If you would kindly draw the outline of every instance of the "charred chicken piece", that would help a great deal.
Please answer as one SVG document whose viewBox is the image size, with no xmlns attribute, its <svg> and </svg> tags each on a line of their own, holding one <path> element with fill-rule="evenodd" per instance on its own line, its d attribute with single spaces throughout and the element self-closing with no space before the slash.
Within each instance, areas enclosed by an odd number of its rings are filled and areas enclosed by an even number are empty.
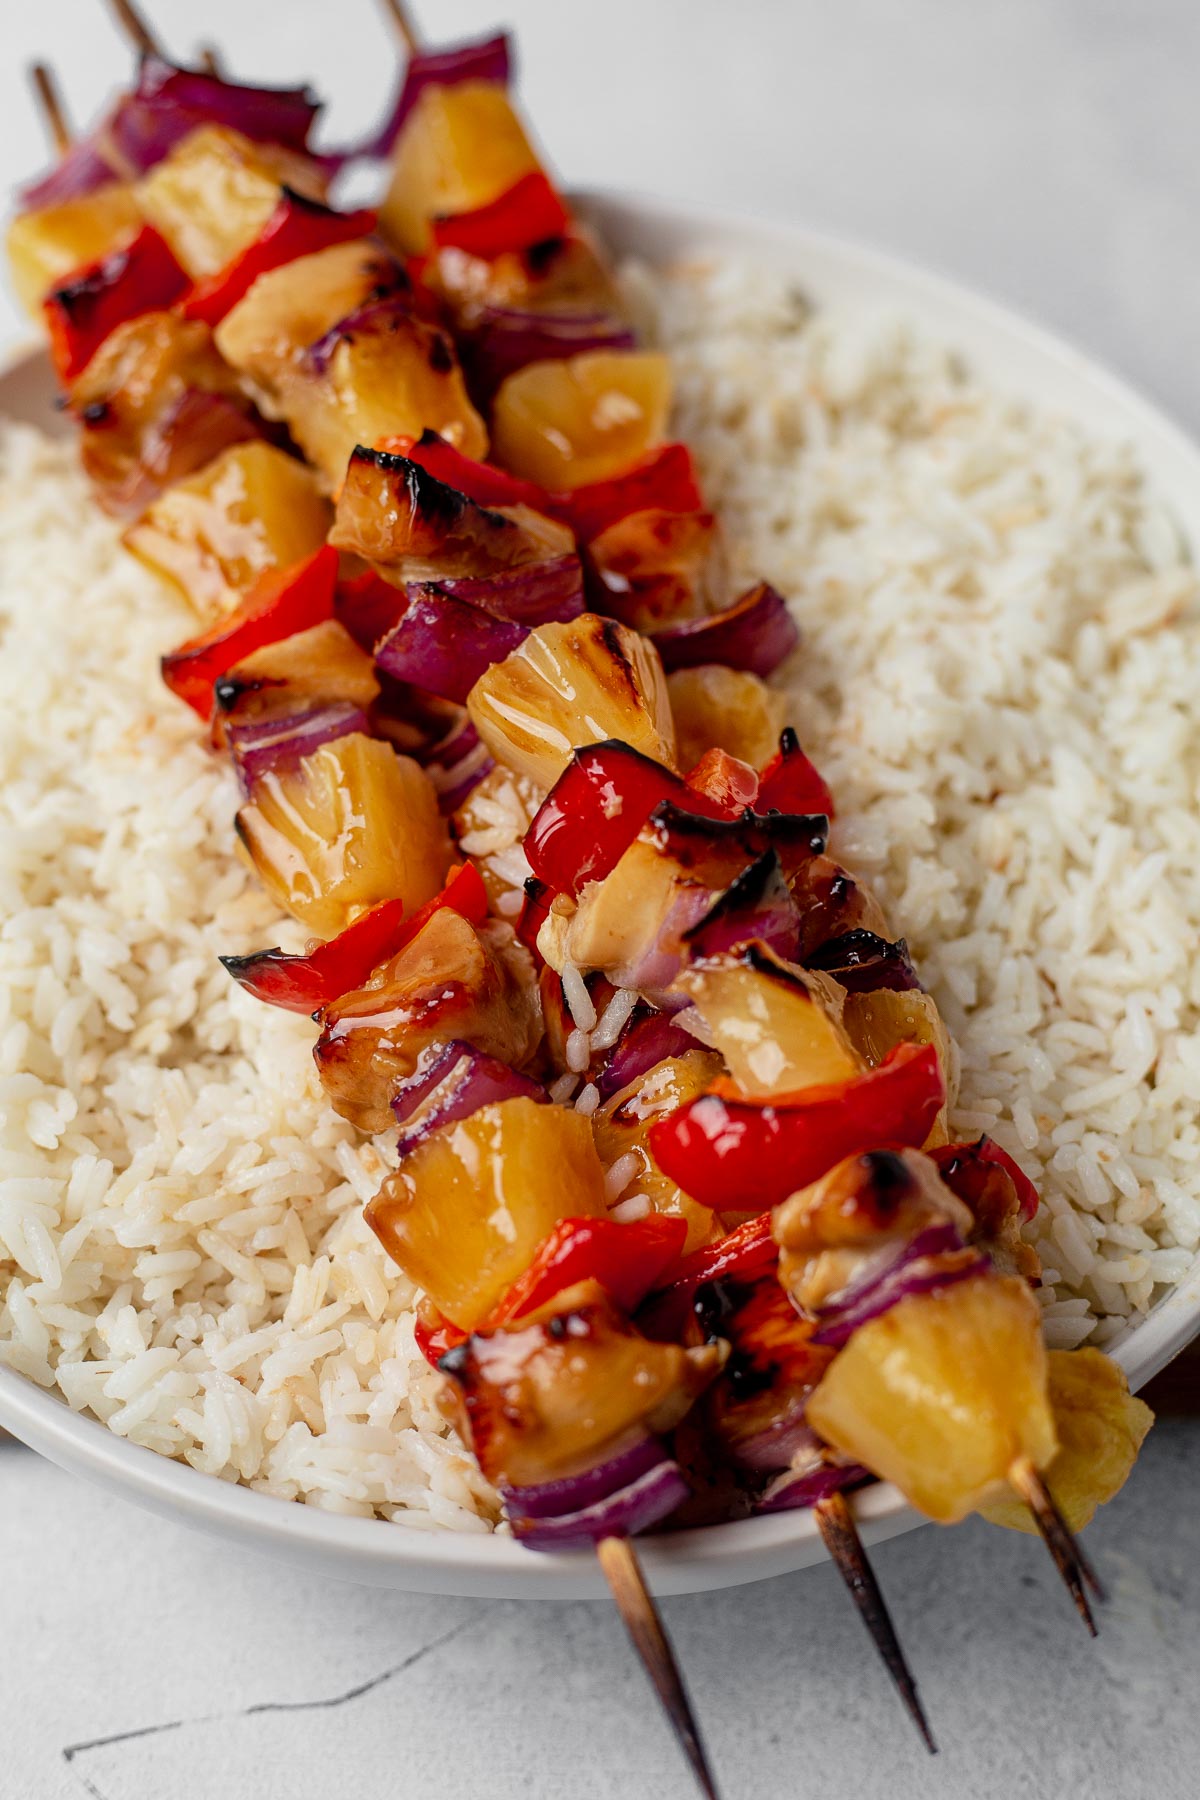
<svg viewBox="0 0 1200 1800">
<path fill-rule="evenodd" d="M 417 935 L 395 957 L 375 970 L 367 983 L 326 1008 L 314 1053 L 321 1080 L 337 1112 L 364 1131 L 379 1132 L 392 1122 L 390 1099 L 398 1081 L 412 1074 L 422 1053 L 430 1046 L 460 1039 L 518 1069 L 533 1057 L 541 1032 L 540 1006 L 527 955 L 515 942 L 508 927 L 494 922 L 478 929 L 450 908 L 435 912 Z"/>
<path fill-rule="evenodd" d="M 717 1343 L 689 1349 L 647 1340 L 619 1313 L 598 1283 L 590 1280 L 560 1294 L 542 1312 L 515 1326 L 476 1334 L 442 1358 L 441 1368 L 448 1377 L 447 1409 L 471 1445 L 488 1479 L 503 1488 L 531 1486 L 581 1473 L 613 1452 L 634 1434 L 666 1432 L 675 1427 L 721 1368 L 723 1348 Z"/>
</svg>

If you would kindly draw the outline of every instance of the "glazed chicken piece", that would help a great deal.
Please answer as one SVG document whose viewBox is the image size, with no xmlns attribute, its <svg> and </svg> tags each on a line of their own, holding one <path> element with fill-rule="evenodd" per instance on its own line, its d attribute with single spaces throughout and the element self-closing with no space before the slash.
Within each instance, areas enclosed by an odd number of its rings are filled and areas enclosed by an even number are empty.
<svg viewBox="0 0 1200 1800">
<path fill-rule="evenodd" d="M 723 1279 L 700 1288 L 694 1306 L 696 1325 L 707 1341 L 726 1340 L 731 1348 L 722 1374 L 709 1391 L 705 1403 L 706 1422 L 727 1456 L 742 1467 L 768 1473 L 786 1468 L 796 1449 L 813 1438 L 803 1419 L 807 1400 L 837 1353 L 835 1349 L 813 1342 L 814 1324 L 800 1317 L 773 1272 L 758 1280 Z"/>
<path fill-rule="evenodd" d="M 589 1280 L 557 1296 L 542 1312 L 515 1326 L 476 1334 L 443 1358 L 440 1366 L 448 1377 L 447 1411 L 469 1441 L 487 1477 L 501 1488 L 531 1486 L 575 1474 L 597 1463 L 637 1433 L 669 1431 L 678 1423 L 721 1368 L 723 1348 L 714 1344 L 689 1349 L 645 1340 L 618 1311 L 598 1283 Z"/>
<path fill-rule="evenodd" d="M 531 1060 L 541 1035 L 540 1007 L 529 958 L 507 927 L 495 921 L 477 929 L 450 907 L 437 910 L 395 957 L 374 971 L 368 983 L 326 1008 L 314 1053 L 322 1082 L 336 1110 L 364 1131 L 379 1132 L 392 1122 L 390 1103 L 397 1081 L 412 1074 L 423 1051 L 432 1045 L 461 1040 L 517 1069 Z"/>
</svg>

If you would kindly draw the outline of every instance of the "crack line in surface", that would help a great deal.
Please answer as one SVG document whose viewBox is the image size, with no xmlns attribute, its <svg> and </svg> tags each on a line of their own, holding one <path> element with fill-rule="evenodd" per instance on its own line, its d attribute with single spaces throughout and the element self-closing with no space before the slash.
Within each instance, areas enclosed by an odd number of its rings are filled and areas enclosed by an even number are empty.
<svg viewBox="0 0 1200 1800">
<path fill-rule="evenodd" d="M 194 1726 L 276 1713 L 332 1709 L 363 1696 L 410 1669 L 427 1656 L 455 1639 L 476 1619 L 474 1612 L 440 1635 L 421 1646 L 398 1663 L 338 1694 L 310 1700 L 259 1702 L 233 1711 L 173 1719 L 64 1746 L 61 1752 L 64 1761 L 70 1768 L 78 1756 L 96 1749 L 109 1747 Z M 92 1800 L 105 1800 L 105 1796 L 82 1769 L 72 1769 Z"/>
</svg>

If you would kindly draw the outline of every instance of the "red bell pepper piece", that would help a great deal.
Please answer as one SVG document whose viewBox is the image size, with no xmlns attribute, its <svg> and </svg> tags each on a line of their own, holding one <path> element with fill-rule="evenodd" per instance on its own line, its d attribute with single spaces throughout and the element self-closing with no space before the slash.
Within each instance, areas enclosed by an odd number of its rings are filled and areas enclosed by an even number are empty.
<svg viewBox="0 0 1200 1800">
<path fill-rule="evenodd" d="M 682 1334 L 697 1291 L 705 1283 L 728 1278 L 750 1282 L 774 1270 L 779 1252 L 773 1238 L 771 1212 L 765 1212 L 738 1227 L 716 1243 L 698 1249 L 681 1262 L 669 1286 L 651 1294 L 638 1315 L 638 1327 L 651 1337 L 674 1340 Z"/>
<path fill-rule="evenodd" d="M 395 955 L 415 936 L 435 910 L 449 906 L 478 926 L 487 915 L 487 893 L 475 865 L 466 863 L 451 875 L 441 893 L 404 921 L 402 900 L 394 899 L 379 903 L 339 935 L 304 954 L 288 954 L 276 947 L 249 955 L 219 958 L 229 974 L 256 997 L 286 1010 L 313 1015 L 342 996 L 361 986 L 375 968 Z"/>
<path fill-rule="evenodd" d="M 525 880 L 521 909 L 514 929 L 517 938 L 533 955 L 536 966 L 541 967 L 543 959 L 537 948 L 537 936 L 549 912 L 554 895 L 547 884 L 532 876 Z"/>
<path fill-rule="evenodd" d="M 1034 1218 L 1040 1205 L 1040 1196 L 1035 1185 L 1010 1155 L 985 1134 L 975 1142 L 954 1144 L 936 1147 L 928 1152 L 939 1168 L 946 1183 L 956 1193 L 960 1192 L 958 1181 L 964 1185 L 960 1196 L 970 1204 L 970 1176 L 972 1169 L 982 1164 L 997 1167 L 1006 1173 L 1016 1191 L 1022 1220 L 1028 1222 Z"/>
<path fill-rule="evenodd" d="M 215 327 L 244 295 L 259 276 L 303 256 L 370 234 L 376 224 L 376 214 L 368 209 L 343 214 L 284 187 L 280 201 L 255 242 L 214 275 L 194 285 L 184 304 L 185 315 Z"/>
<path fill-rule="evenodd" d="M 723 1211 L 741 1210 L 746 1201 L 767 1206 L 779 1205 L 789 1194 L 819 1178 L 845 1157 L 884 1145 L 918 1147 L 924 1143 L 946 1095 L 935 1047 L 900 1045 L 874 1070 L 843 1084 L 815 1086 L 764 1104 L 739 1097 L 731 1083 L 723 1083 L 657 1122 L 649 1131 L 649 1147 L 660 1169 L 698 1203 Z"/>
<path fill-rule="evenodd" d="M 696 794 L 705 796 L 721 809 L 721 817 L 736 818 L 747 808 L 756 809 L 760 778 L 751 766 L 717 746 L 706 752 L 685 778 L 685 785 Z M 806 807 L 798 810 L 815 813 L 821 809 Z"/>
<path fill-rule="evenodd" d="M 120 325 L 145 313 L 170 308 L 188 286 L 188 279 L 163 238 L 146 225 L 131 242 L 72 275 L 52 290 L 43 302 L 52 359 L 61 383 L 70 383 L 82 372 L 102 343 Z"/>
<path fill-rule="evenodd" d="M 728 814 L 706 794 L 693 790 L 669 770 L 616 739 L 579 750 L 536 813 L 523 844 L 533 874 L 556 892 L 578 893 L 586 882 L 603 878 L 613 868 L 656 806 L 666 799 L 690 813 L 713 818 L 728 818 Z"/>
<path fill-rule="evenodd" d="M 470 212 L 436 217 L 432 223 L 432 234 L 437 248 L 457 248 L 475 256 L 491 260 L 506 252 L 522 250 L 564 235 L 571 221 L 563 201 L 542 171 L 531 171 L 493 201 Z"/>
<path fill-rule="evenodd" d="M 409 605 L 406 591 L 387 582 L 371 568 L 360 574 L 338 582 L 333 605 L 333 615 L 347 630 L 359 646 L 370 654 L 378 643 L 399 621 Z"/>
<path fill-rule="evenodd" d="M 468 457 L 431 429 L 427 429 L 420 439 L 404 436 L 387 437 L 373 447 L 402 456 L 415 463 L 437 480 L 484 507 L 524 504 L 538 510 L 546 511 L 548 496 L 537 484 L 516 477 L 487 463 Z"/>
<path fill-rule="evenodd" d="M 761 812 L 775 810 L 785 813 L 822 813 L 831 820 L 834 815 L 834 802 L 827 784 L 802 750 L 794 730 L 788 726 L 781 735 L 779 751 L 764 767 L 760 775 L 756 809 Z"/>
<path fill-rule="evenodd" d="M 581 545 L 592 541 L 611 525 L 633 513 L 656 509 L 664 512 L 684 514 L 703 511 L 703 499 L 696 479 L 690 451 L 683 443 L 668 444 L 615 478 L 582 486 L 569 493 L 552 495 L 546 509 L 573 529 Z"/>
<path fill-rule="evenodd" d="M 610 1218 L 568 1218 L 561 1221 L 541 1243 L 528 1267 L 480 1324 L 479 1331 L 496 1329 L 535 1312 L 564 1290 L 590 1278 L 599 1281 L 622 1312 L 632 1313 L 644 1298 L 677 1265 L 687 1234 L 686 1222 L 677 1216 L 650 1214 L 646 1218 L 624 1224 Z M 426 1357 L 435 1364 L 438 1358 L 469 1335 L 445 1320 L 435 1325 L 418 1319 L 417 1340 Z"/>
<path fill-rule="evenodd" d="M 332 616 L 338 565 L 337 551 L 327 544 L 287 569 L 267 571 L 259 577 L 240 606 L 203 633 L 162 658 L 161 669 L 165 684 L 206 722 L 212 717 L 215 682 L 254 651 L 323 622 Z"/>
</svg>

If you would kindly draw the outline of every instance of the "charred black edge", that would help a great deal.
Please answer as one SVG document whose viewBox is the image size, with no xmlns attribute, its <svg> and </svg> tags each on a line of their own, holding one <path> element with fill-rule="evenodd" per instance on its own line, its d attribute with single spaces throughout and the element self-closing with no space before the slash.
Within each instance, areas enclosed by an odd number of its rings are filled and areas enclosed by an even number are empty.
<svg viewBox="0 0 1200 1800">
<path fill-rule="evenodd" d="M 298 962 L 306 959 L 285 952 L 278 945 L 265 950 L 241 955 L 220 955 L 217 959 L 232 977 L 240 982 L 247 972 L 269 964 Z"/>
<path fill-rule="evenodd" d="M 399 476 L 403 482 L 412 508 L 431 523 L 449 531 L 469 514 L 477 515 L 495 529 L 516 530 L 513 521 L 501 512 L 479 505 L 462 492 L 439 480 L 414 461 L 397 453 L 356 445 L 351 454 L 350 465 L 366 466 L 386 474 Z"/>
<path fill-rule="evenodd" d="M 113 251 L 98 260 L 82 274 L 66 281 L 51 290 L 44 304 L 56 306 L 75 324 L 84 319 L 113 285 L 124 276 L 134 258 L 134 244 L 129 244 Z"/>
<path fill-rule="evenodd" d="M 824 814 L 787 814 L 773 810 L 761 815 L 747 808 L 734 820 L 716 820 L 690 812 L 670 800 L 663 800 L 651 813 L 647 822 L 657 848 L 674 850 L 681 840 L 685 844 L 695 844 L 698 849 L 719 845 L 745 847 L 750 858 L 755 859 L 763 853 L 753 841 L 755 833 L 768 835 L 773 845 L 801 846 L 814 855 L 823 854 L 828 840 L 829 822 Z"/>
<path fill-rule="evenodd" d="M 805 966 L 830 974 L 853 991 L 870 991 L 867 987 L 861 990 L 849 980 L 845 980 L 839 970 L 851 978 L 858 971 L 869 972 L 873 965 L 908 975 L 907 991 L 922 991 L 905 938 L 890 941 L 861 927 L 855 927 L 819 945 L 805 960 Z M 886 987 L 891 984 L 885 981 L 874 985 Z"/>
<path fill-rule="evenodd" d="M 773 881 L 783 882 L 782 866 L 777 851 L 773 848 L 768 848 L 733 879 L 729 886 L 719 895 L 703 918 L 684 932 L 682 940 L 686 945 L 697 939 L 717 922 L 734 912 L 753 907 L 763 899 Z"/>
</svg>

